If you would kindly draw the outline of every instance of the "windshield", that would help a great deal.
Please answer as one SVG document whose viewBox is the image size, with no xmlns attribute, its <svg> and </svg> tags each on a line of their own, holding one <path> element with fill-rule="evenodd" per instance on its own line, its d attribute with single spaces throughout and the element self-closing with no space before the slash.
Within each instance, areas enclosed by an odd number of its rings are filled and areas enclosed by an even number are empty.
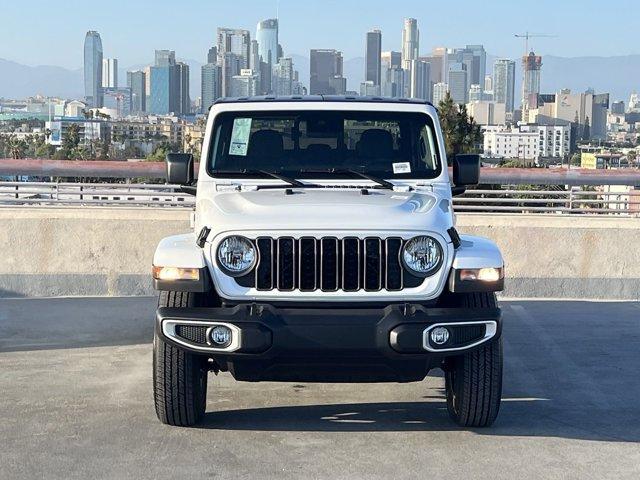
<svg viewBox="0 0 640 480">
<path fill-rule="evenodd" d="M 216 119 L 208 163 L 210 174 L 219 177 L 261 177 L 266 172 L 275 172 L 297 178 L 350 177 L 349 170 L 390 179 L 434 178 L 441 172 L 441 164 L 432 119 L 423 113 L 313 111 L 273 112 L 232 112 L 219 114 Z"/>
</svg>

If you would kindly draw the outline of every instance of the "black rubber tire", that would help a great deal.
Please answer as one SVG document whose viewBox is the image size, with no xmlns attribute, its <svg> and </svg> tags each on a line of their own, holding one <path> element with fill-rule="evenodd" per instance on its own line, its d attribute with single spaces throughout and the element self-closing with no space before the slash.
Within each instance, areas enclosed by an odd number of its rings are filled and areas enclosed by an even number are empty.
<svg viewBox="0 0 640 480">
<path fill-rule="evenodd" d="M 206 410 L 207 383 L 208 373 L 206 357 L 195 355 L 167 343 L 155 331 L 153 346 L 153 376 L 155 409 L 158 419 L 165 424 L 175 426 L 193 426 L 201 420 Z M 162 291 L 159 296 L 159 306 L 178 308 L 196 306 L 199 301 L 196 294 L 189 292 L 170 292 Z"/>
<path fill-rule="evenodd" d="M 445 364 L 445 384 L 447 407 L 451 419 L 461 426 L 466 427 L 487 427 L 492 425 L 498 416 L 501 401 L 502 387 L 503 361 L 502 337 L 478 349 L 460 356 L 448 358 Z M 455 294 L 457 306 L 471 308 L 495 308 L 497 304 L 495 294 L 490 293 Z"/>
</svg>

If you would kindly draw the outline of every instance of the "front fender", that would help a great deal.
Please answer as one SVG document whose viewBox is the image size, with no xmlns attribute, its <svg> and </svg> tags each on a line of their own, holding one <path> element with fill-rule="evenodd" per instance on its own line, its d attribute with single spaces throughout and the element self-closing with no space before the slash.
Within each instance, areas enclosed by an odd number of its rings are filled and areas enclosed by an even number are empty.
<svg viewBox="0 0 640 480">
<path fill-rule="evenodd" d="M 156 290 L 179 291 L 205 292 L 211 290 L 211 282 L 203 250 L 196 243 L 196 236 L 193 232 L 164 238 L 160 241 L 156 249 L 153 260 L 153 265 L 159 267 L 171 267 L 189 269 L 198 269 L 200 273 L 198 280 L 170 280 L 154 279 L 154 287 Z"/>
<path fill-rule="evenodd" d="M 461 235 L 461 245 L 456 251 L 449 278 L 449 290 L 452 292 L 483 292 L 502 291 L 504 288 L 504 261 L 501 252 L 494 242 L 486 238 L 468 235 Z M 499 272 L 499 277 L 496 281 L 479 280 L 461 280 L 460 272 L 463 270 L 481 270 L 483 269 L 497 269 Z"/>
</svg>

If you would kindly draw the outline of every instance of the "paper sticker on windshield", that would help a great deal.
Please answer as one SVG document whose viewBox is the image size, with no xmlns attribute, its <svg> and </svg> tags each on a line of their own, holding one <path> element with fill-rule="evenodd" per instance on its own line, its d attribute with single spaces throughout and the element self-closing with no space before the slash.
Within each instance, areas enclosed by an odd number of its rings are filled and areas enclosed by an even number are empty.
<svg viewBox="0 0 640 480">
<path fill-rule="evenodd" d="M 248 148 L 251 131 L 252 119 L 250 118 L 236 118 L 234 121 L 229 152 L 230 155 L 243 156 L 247 155 Z"/>
<path fill-rule="evenodd" d="M 411 166 L 409 162 L 403 162 L 399 163 L 393 163 L 393 173 L 396 174 L 400 174 L 411 173 Z"/>
</svg>

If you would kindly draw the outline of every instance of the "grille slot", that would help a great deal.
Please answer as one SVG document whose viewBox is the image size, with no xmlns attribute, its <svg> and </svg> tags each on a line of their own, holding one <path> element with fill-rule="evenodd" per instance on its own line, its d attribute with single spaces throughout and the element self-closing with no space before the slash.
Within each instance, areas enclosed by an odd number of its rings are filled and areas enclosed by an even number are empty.
<svg viewBox="0 0 640 480">
<path fill-rule="evenodd" d="M 355 237 L 347 237 L 340 239 L 333 237 L 314 238 L 304 237 L 297 239 L 290 237 L 271 238 L 261 237 L 255 240 L 259 256 L 259 261 L 254 276 L 256 289 L 262 291 L 278 290 L 283 291 L 299 290 L 303 292 L 321 291 L 332 292 L 341 290 L 346 292 L 387 290 L 394 291 L 419 286 L 424 279 L 415 277 L 404 270 L 400 258 L 404 240 L 398 236 L 384 239 L 373 237 L 362 239 Z"/>
<path fill-rule="evenodd" d="M 207 327 L 202 326 L 184 325 L 177 325 L 175 329 L 176 335 L 186 340 L 196 344 L 207 345 L 206 335 Z"/>
<path fill-rule="evenodd" d="M 290 237 L 278 238 L 277 245 L 276 259 L 277 273 L 277 289 L 283 291 L 291 291 L 295 289 L 295 276 L 296 270 L 295 265 L 296 243 L 294 239 Z"/>
</svg>

